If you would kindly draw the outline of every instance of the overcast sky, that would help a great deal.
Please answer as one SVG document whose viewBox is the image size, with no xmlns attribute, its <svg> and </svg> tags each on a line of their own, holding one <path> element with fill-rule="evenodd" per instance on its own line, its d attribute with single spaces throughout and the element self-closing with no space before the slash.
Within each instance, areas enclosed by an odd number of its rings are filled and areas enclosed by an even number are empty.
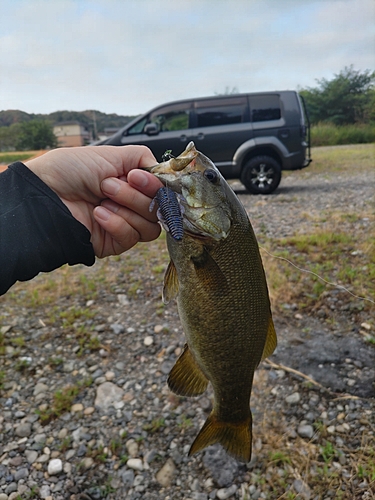
<svg viewBox="0 0 375 500">
<path fill-rule="evenodd" d="M 15 109 L 36 113 L 47 113 L 63 109 L 79 111 L 93 109 L 108 113 L 132 115 L 142 113 L 155 106 L 172 100 L 223 93 L 235 87 L 241 92 L 316 86 L 316 79 L 330 78 L 352 63 L 357 70 L 375 69 L 375 0 L 0 0 L 0 110 Z"/>
</svg>

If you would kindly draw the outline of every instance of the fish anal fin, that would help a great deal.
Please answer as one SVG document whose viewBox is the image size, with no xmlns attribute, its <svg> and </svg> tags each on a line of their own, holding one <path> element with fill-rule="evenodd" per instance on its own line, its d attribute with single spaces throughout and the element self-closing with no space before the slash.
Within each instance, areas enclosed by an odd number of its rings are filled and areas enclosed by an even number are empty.
<svg viewBox="0 0 375 500">
<path fill-rule="evenodd" d="M 170 261 L 165 274 L 164 279 L 164 283 L 162 295 L 162 299 L 165 304 L 169 303 L 173 299 L 177 296 L 179 288 L 179 284 L 177 272 L 176 268 L 173 262 L 174 261 Z"/>
<path fill-rule="evenodd" d="M 248 418 L 242 422 L 232 423 L 218 421 L 214 411 L 212 411 L 193 443 L 189 452 L 189 456 L 194 454 L 215 443 L 220 443 L 228 454 L 243 462 L 249 462 L 251 458 L 252 438 L 252 418 L 250 413 Z"/>
<path fill-rule="evenodd" d="M 186 344 L 183 352 L 177 360 L 170 373 L 168 379 L 168 385 L 171 391 L 178 395 L 190 397 L 198 396 L 204 393 L 208 385 L 208 380 L 199 367 L 193 357 L 187 344 Z"/>
<path fill-rule="evenodd" d="M 267 334 L 266 340 L 262 355 L 261 360 L 263 360 L 271 355 L 274 351 L 277 345 L 277 338 L 276 333 L 273 322 L 272 317 L 270 317 Z"/>
</svg>

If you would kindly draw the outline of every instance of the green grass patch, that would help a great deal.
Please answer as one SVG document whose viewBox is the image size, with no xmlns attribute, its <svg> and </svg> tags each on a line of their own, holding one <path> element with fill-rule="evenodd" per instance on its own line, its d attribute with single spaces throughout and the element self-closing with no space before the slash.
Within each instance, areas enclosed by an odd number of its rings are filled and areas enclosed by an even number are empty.
<svg viewBox="0 0 375 500">
<path fill-rule="evenodd" d="M 19 161 L 24 161 L 34 157 L 37 152 L 35 151 L 28 151 L 26 152 L 1 152 L 0 155 L 0 163 L 8 165 L 14 162 Z"/>
<path fill-rule="evenodd" d="M 362 124 L 337 126 L 330 123 L 321 123 L 311 127 L 311 144 L 313 147 L 322 146 L 327 146 L 351 144 L 375 143 L 375 124 Z"/>
</svg>

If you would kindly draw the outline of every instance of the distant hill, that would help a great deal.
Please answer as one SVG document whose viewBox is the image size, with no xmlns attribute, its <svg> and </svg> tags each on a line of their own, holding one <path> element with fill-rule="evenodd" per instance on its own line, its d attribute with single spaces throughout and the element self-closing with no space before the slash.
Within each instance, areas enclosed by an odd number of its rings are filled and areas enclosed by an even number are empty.
<svg viewBox="0 0 375 500">
<path fill-rule="evenodd" d="M 72 111 L 58 111 L 48 114 L 31 114 L 18 110 L 4 110 L 0 112 L 0 127 L 9 126 L 15 123 L 25 122 L 34 119 L 41 119 L 50 121 L 52 125 L 62 122 L 71 121 L 77 121 L 86 126 L 89 130 L 94 131 L 94 123 L 96 120 L 96 128 L 97 132 L 104 132 L 104 129 L 109 128 L 120 128 L 132 120 L 136 116 L 122 116 L 114 113 L 108 114 L 95 110 L 88 110 L 80 112 Z"/>
</svg>

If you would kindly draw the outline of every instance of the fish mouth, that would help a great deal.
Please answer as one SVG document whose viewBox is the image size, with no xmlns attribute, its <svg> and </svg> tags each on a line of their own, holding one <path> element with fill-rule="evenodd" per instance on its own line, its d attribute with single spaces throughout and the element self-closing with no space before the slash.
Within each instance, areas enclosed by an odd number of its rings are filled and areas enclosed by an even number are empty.
<svg viewBox="0 0 375 500">
<path fill-rule="evenodd" d="M 168 181 L 158 175 L 172 175 L 175 179 L 184 170 L 198 157 L 199 153 L 196 149 L 194 143 L 190 142 L 184 151 L 177 157 L 171 157 L 168 161 L 162 162 L 153 166 L 149 167 L 143 167 L 142 169 L 156 175 L 163 183 Z"/>
</svg>

